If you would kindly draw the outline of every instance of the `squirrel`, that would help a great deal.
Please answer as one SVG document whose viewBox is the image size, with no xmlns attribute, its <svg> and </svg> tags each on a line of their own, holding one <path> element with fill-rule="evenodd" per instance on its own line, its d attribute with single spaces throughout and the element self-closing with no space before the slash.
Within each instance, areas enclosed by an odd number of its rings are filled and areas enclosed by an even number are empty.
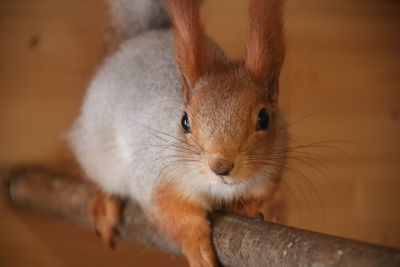
<svg viewBox="0 0 400 267">
<path fill-rule="evenodd" d="M 70 146 L 88 178 L 99 186 L 99 191 L 89 210 L 94 226 L 106 242 L 112 243 L 114 238 L 113 228 L 118 226 L 122 199 L 129 198 L 138 202 L 149 220 L 170 237 L 178 242 L 191 266 L 217 266 L 217 260 L 210 238 L 210 226 L 206 213 L 218 209 L 222 209 L 247 216 L 258 216 L 263 204 L 271 200 L 279 184 L 286 156 L 287 138 L 283 113 L 278 107 L 279 79 L 285 55 L 282 14 L 283 0 L 250 0 L 247 48 L 246 60 L 238 61 L 229 60 L 217 44 L 205 35 L 200 19 L 200 0 L 109 0 L 110 4 L 118 22 L 126 33 L 127 38 L 114 53 L 106 58 L 91 82 L 84 99 L 81 111 L 68 135 Z"/>
</svg>

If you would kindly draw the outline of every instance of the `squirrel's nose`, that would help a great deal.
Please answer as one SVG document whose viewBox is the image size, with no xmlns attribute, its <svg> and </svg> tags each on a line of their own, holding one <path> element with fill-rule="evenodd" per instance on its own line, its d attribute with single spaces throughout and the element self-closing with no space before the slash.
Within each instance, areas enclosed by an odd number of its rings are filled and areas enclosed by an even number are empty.
<svg viewBox="0 0 400 267">
<path fill-rule="evenodd" d="M 225 176 L 229 175 L 234 166 L 234 165 L 230 160 L 222 159 L 216 159 L 210 162 L 209 161 L 209 166 L 212 171 L 216 174 L 221 176 Z"/>
</svg>

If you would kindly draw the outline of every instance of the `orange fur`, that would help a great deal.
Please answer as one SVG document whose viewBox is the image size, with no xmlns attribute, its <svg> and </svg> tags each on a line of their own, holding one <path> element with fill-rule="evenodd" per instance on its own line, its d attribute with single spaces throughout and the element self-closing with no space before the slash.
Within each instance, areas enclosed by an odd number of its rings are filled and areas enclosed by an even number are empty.
<svg viewBox="0 0 400 267">
<path fill-rule="evenodd" d="M 250 0 L 247 48 L 246 66 L 258 83 L 263 86 L 269 87 L 269 99 L 272 103 L 277 100 L 279 76 L 284 59 L 285 53 L 285 43 L 283 35 L 283 23 L 282 18 L 283 0 Z"/>
<path fill-rule="evenodd" d="M 275 111 L 274 107 L 266 102 L 265 92 L 252 80 L 248 72 L 243 66 L 238 65 L 230 69 L 222 70 L 210 73 L 203 79 L 202 87 L 197 89 L 187 104 L 185 109 L 191 122 L 192 131 L 191 136 L 186 140 L 193 146 L 200 144 L 203 150 L 198 152 L 204 154 L 208 161 L 204 168 L 203 173 L 209 172 L 209 166 L 215 164 L 214 162 L 220 160 L 226 160 L 234 164 L 231 177 L 234 181 L 238 182 L 246 178 L 249 173 L 255 170 L 251 165 L 240 164 L 246 160 L 246 154 L 251 152 L 258 153 L 272 149 L 277 141 L 276 134 L 276 129 L 279 122 L 275 115 Z M 257 120 L 257 115 L 261 108 L 266 108 L 270 116 L 270 126 L 268 131 L 255 132 L 255 127 Z"/>
<path fill-rule="evenodd" d="M 197 203 L 193 201 L 183 198 L 182 196 L 173 183 L 168 183 L 159 187 L 155 194 L 154 200 L 159 209 L 162 218 L 153 218 L 158 226 L 171 237 L 180 243 L 183 251 L 187 258 L 191 267 L 198 266 L 215 266 L 216 262 L 212 246 L 211 245 L 209 224 L 206 218 L 206 209 Z"/>
<path fill-rule="evenodd" d="M 167 9 L 174 27 L 175 53 L 175 57 L 181 73 L 181 78 L 184 90 L 183 95 L 186 100 L 189 89 L 191 89 L 201 76 L 206 72 L 209 62 L 203 29 L 199 19 L 199 10 L 201 1 L 191 0 L 167 0 Z"/>
</svg>

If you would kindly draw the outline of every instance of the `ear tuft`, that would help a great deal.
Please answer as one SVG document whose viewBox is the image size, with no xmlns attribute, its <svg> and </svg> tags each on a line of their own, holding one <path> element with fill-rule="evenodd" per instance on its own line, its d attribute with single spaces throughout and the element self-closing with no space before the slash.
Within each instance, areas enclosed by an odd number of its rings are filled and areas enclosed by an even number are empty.
<svg viewBox="0 0 400 267">
<path fill-rule="evenodd" d="M 283 33 L 283 20 L 282 18 L 283 0 L 250 0 L 249 11 L 249 19 L 248 32 L 247 49 L 246 66 L 256 82 L 266 90 L 269 102 L 276 102 L 278 96 L 279 78 L 285 55 L 285 43 Z"/>
<path fill-rule="evenodd" d="M 198 80 L 207 70 L 209 63 L 203 28 L 200 22 L 200 13 L 199 15 L 201 0 L 166 0 L 167 9 L 173 25 L 174 39 L 174 45 L 175 59 L 180 72 L 183 89 L 183 95 L 186 103 L 190 91 Z"/>
</svg>

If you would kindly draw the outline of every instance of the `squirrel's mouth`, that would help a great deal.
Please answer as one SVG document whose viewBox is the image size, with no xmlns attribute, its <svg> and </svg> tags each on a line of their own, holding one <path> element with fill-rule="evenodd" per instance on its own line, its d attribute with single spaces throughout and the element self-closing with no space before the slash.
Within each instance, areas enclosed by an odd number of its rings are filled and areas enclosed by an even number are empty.
<svg viewBox="0 0 400 267">
<path fill-rule="evenodd" d="M 233 187 L 243 185 L 245 182 L 245 180 L 233 180 L 231 177 L 227 176 L 218 176 L 217 179 L 213 179 L 213 180 L 209 182 L 213 185 L 220 186 Z"/>
<path fill-rule="evenodd" d="M 221 176 L 219 177 L 221 182 L 226 185 L 230 185 L 235 184 L 228 176 Z"/>
<path fill-rule="evenodd" d="M 218 177 L 220 182 L 225 185 L 238 185 L 243 183 L 242 179 L 241 181 L 236 181 L 231 178 L 232 177 L 226 176 L 220 176 Z"/>
</svg>

